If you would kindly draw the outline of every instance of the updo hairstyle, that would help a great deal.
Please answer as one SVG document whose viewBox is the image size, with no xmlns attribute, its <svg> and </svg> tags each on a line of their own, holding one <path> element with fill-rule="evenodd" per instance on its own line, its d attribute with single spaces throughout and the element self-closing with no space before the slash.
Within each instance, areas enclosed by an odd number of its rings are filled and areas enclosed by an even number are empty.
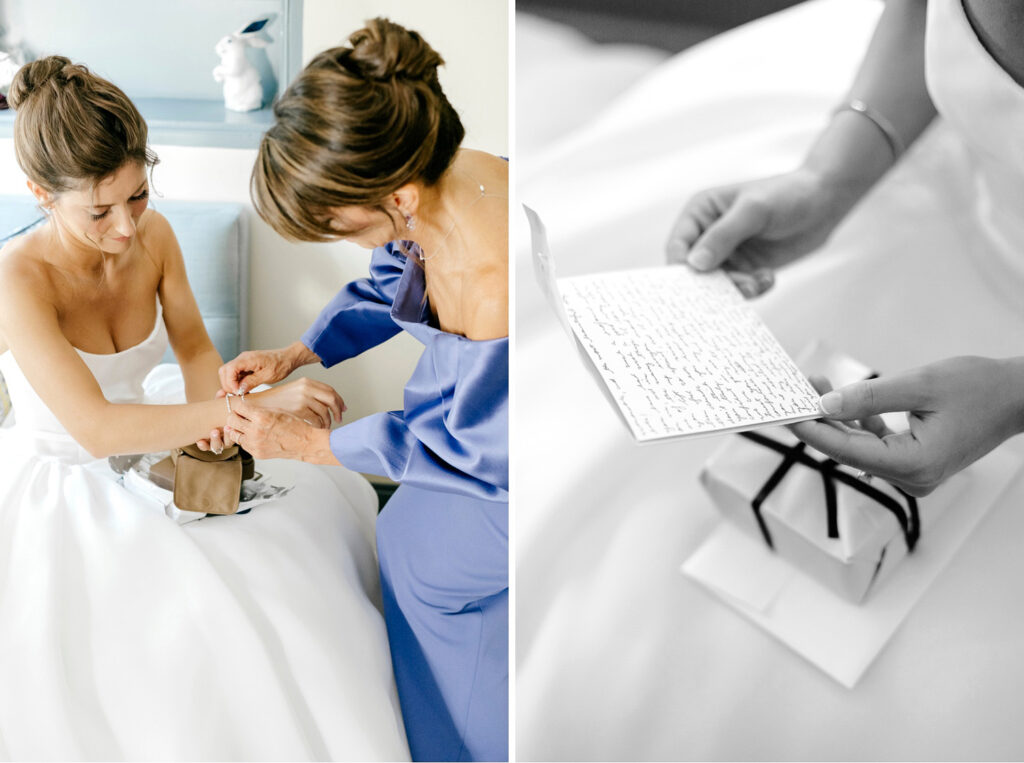
<svg viewBox="0 0 1024 763">
<path fill-rule="evenodd" d="M 413 180 L 433 186 L 449 168 L 466 131 L 439 84 L 437 69 L 445 61 L 420 35 L 384 18 L 375 18 L 349 37 L 350 47 L 336 47 L 320 53 L 305 68 L 274 106 L 275 123 L 262 139 L 251 181 L 252 200 L 261 217 L 280 234 L 293 240 L 328 241 L 346 233 L 330 226 L 330 208 L 357 205 L 384 208 L 382 202 L 395 190 Z"/>
<path fill-rule="evenodd" d="M 131 161 L 152 168 L 159 160 L 147 145 L 148 127 L 130 99 L 116 86 L 63 56 L 50 56 L 24 65 L 16 74 L 7 97 L 16 114 L 14 125 L 14 145 L 18 164 L 30 180 L 54 194 L 95 184 L 111 175 Z"/>
</svg>

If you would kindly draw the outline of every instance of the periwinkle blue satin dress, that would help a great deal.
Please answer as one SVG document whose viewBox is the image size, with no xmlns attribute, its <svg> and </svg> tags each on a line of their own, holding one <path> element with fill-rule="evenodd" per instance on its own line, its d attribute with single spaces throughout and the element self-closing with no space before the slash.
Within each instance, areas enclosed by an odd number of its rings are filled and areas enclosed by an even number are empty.
<svg viewBox="0 0 1024 763">
<path fill-rule="evenodd" d="M 479 341 L 448 333 L 433 325 L 425 293 L 424 272 L 392 243 L 372 251 L 369 278 L 351 282 L 331 301 L 301 340 L 329 367 L 380 343 L 404 329 L 425 345 L 424 351 L 404 390 L 404 410 L 372 415 L 336 429 L 331 436 L 332 451 L 340 462 L 352 470 L 388 476 L 401 484 L 377 520 L 377 542 L 386 619 L 397 685 L 412 755 L 415 760 L 505 760 L 508 745 L 508 338 Z"/>
</svg>

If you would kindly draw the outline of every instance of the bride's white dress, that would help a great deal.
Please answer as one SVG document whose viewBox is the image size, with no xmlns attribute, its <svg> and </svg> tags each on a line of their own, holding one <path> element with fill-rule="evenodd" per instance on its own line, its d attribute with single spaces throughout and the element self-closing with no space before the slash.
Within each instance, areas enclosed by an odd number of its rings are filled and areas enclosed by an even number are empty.
<svg viewBox="0 0 1024 763">
<path fill-rule="evenodd" d="M 637 447 L 581 363 L 535 283 L 529 248 L 517 247 L 516 488 L 517 755 L 521 759 L 848 759 L 1019 759 L 1024 752 L 1016 699 L 1024 676 L 1024 554 L 1024 481 L 1019 479 L 956 555 L 852 693 L 835 683 L 681 575 L 678 568 L 722 520 L 697 482 L 698 470 L 722 438 Z M 972 31 L 957 0 L 929 0 L 927 67 L 930 91 L 942 115 L 818 253 L 782 271 L 772 292 L 752 303 L 790 352 L 820 338 L 887 374 L 959 354 L 1024 355 L 1024 91 L 991 59 Z M 812 0 L 697 46 L 653 70 L 589 124 L 519 164 L 517 197 L 543 216 L 561 275 L 661 264 L 670 225 L 687 199 L 702 188 L 784 172 L 796 167 L 850 84 L 883 5 L 862 0 Z M 521 97 L 545 83 L 516 76 Z M 1003 445 L 1024 462 L 1024 437 Z M 519 215 L 518 241 L 530 241 L 525 218 Z M 544 77 L 561 70 L 557 62 L 545 62 Z"/>
<path fill-rule="evenodd" d="M 399 759 L 408 757 L 382 617 L 376 607 L 378 583 L 366 480 L 346 470 L 326 470 L 291 462 L 260 462 L 257 469 L 297 483 L 289 495 L 240 515 L 207 518 L 180 526 L 156 503 L 125 490 L 105 460 L 95 460 L 74 441 L 34 393 L 9 352 L 0 356 L 0 368 L 9 385 L 17 423 L 0 432 L 0 757 L 7 759 L 162 759 L 195 760 Z M 166 330 L 159 314 L 152 334 L 138 346 L 110 355 L 80 353 L 111 402 L 146 402 L 146 379 L 167 348 Z"/>
</svg>

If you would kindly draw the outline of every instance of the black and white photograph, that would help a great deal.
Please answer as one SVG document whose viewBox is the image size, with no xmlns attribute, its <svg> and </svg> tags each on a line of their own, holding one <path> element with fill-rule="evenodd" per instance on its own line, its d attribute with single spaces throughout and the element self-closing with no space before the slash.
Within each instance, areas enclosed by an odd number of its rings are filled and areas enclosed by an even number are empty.
<svg viewBox="0 0 1024 763">
<path fill-rule="evenodd" d="M 800 3 L 519 0 L 516 5 L 517 202 L 513 215 L 516 299 L 514 399 L 516 756 L 520 760 L 1018 760 L 1024 753 L 1018 696 L 1024 673 L 1022 506 L 1024 343 L 1024 3 L 963 0 L 810 0 Z"/>
</svg>

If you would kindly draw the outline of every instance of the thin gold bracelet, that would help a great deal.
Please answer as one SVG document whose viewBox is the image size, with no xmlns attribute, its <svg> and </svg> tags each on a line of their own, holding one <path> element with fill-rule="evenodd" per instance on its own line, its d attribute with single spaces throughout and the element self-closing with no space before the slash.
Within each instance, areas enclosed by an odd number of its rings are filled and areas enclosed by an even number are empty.
<svg viewBox="0 0 1024 763">
<path fill-rule="evenodd" d="M 905 151 L 906 147 L 892 123 L 880 113 L 859 99 L 853 99 L 835 109 L 833 116 L 844 111 L 851 111 L 862 115 L 875 125 L 884 137 L 892 152 L 894 161 L 898 159 Z"/>
</svg>

